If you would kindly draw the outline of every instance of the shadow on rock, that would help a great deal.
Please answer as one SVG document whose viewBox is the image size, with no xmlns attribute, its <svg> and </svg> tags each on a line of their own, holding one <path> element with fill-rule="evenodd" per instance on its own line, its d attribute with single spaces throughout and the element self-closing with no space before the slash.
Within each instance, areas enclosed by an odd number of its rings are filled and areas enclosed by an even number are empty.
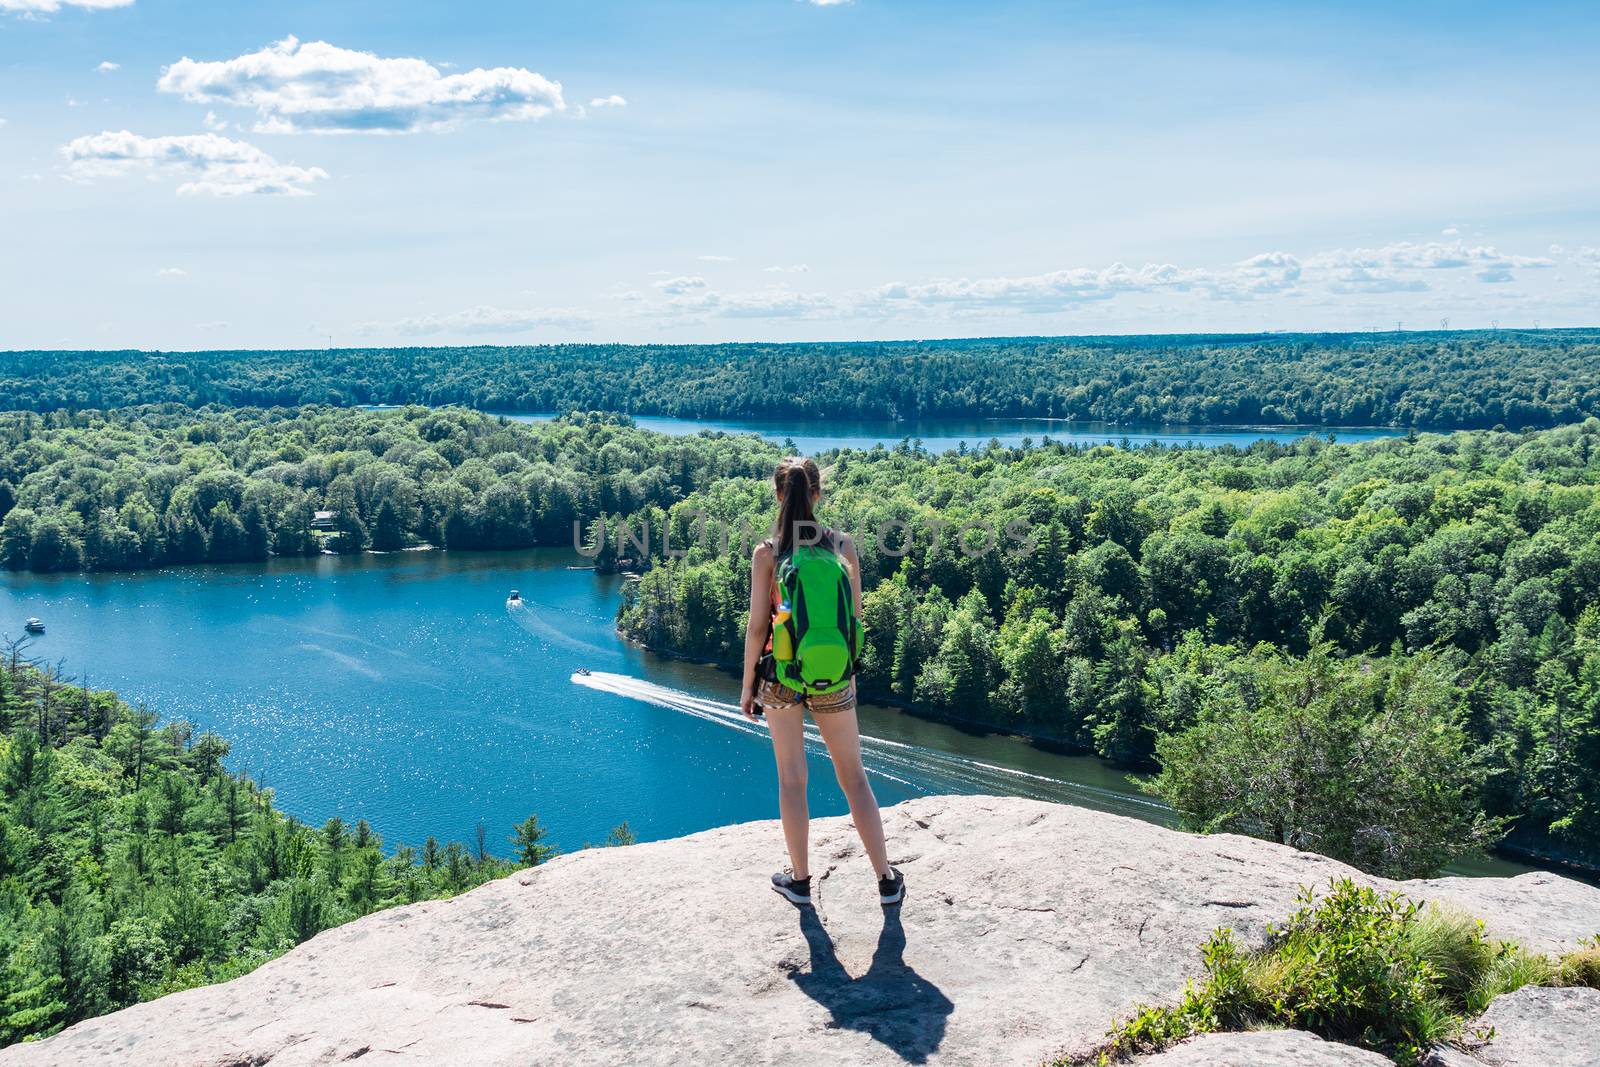
<svg viewBox="0 0 1600 1067">
<path fill-rule="evenodd" d="M 833 943 L 813 907 L 796 908 L 810 954 L 809 970 L 795 970 L 789 977 L 799 989 L 831 1013 L 830 1027 L 864 1032 L 910 1063 L 924 1063 L 941 1044 L 953 1003 L 941 990 L 903 962 L 906 940 L 898 907 L 885 909 L 885 921 L 868 971 L 859 977 L 852 977 L 838 960 Z"/>
</svg>

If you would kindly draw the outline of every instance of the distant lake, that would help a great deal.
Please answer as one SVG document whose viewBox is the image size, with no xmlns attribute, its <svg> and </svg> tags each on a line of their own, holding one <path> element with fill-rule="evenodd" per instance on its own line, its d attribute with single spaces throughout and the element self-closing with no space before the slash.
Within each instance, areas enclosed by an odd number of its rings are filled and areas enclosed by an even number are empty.
<svg viewBox="0 0 1600 1067">
<path fill-rule="evenodd" d="M 536 811 L 563 848 L 602 841 L 612 826 L 626 819 L 642 839 L 670 837 L 728 823 L 777 816 L 774 766 L 765 726 L 750 726 L 734 710 L 738 680 L 711 667 L 660 658 L 623 642 L 614 631 L 620 579 L 568 568 L 580 559 L 566 548 L 503 553 L 405 552 L 88 575 L 5 574 L 0 580 L 0 632 L 18 633 L 23 619 L 39 615 L 49 626 L 29 652 L 170 719 L 186 718 L 231 740 L 230 767 L 246 769 L 275 789 L 282 809 L 316 825 L 334 815 L 368 818 L 390 844 L 419 844 L 426 835 L 469 840 L 479 820 L 502 855 L 512 824 Z M 943 792 L 1014 794 L 1067 802 L 1166 823 L 1172 814 L 1130 785 L 1125 774 L 1092 757 L 1057 753 L 1015 737 L 961 729 L 883 707 L 862 708 L 865 757 L 880 804 Z M 819 740 L 811 735 L 812 813 L 839 814 L 846 810 Z M 1527 869 L 1489 860 L 1463 869 L 1499 873 Z M 526 606 L 508 607 L 507 592 L 519 588 Z M 773 835 L 773 866 L 782 865 L 782 839 Z"/>
<path fill-rule="evenodd" d="M 1008 447 L 1020 446 L 1027 438 L 1037 445 L 1045 439 L 1079 445 L 1117 444 L 1126 441 L 1135 447 L 1151 443 L 1213 447 L 1228 445 L 1246 447 L 1258 440 L 1285 442 L 1332 433 L 1337 441 L 1350 442 L 1397 436 L 1403 432 L 1392 428 L 1325 428 L 1297 426 L 1206 426 L 1184 427 L 1132 426 L 1033 418 L 932 419 L 916 421 L 873 420 L 863 421 L 796 419 L 766 420 L 694 419 L 641 415 L 632 417 L 641 428 L 674 435 L 687 435 L 705 431 L 755 434 L 776 442 L 791 440 L 801 454 L 813 454 L 835 448 L 870 449 L 880 445 L 889 449 L 910 438 L 932 452 L 946 452 L 963 446 L 977 450 L 993 439 Z M 508 419 L 525 422 L 547 421 L 552 415 L 507 414 Z"/>
</svg>

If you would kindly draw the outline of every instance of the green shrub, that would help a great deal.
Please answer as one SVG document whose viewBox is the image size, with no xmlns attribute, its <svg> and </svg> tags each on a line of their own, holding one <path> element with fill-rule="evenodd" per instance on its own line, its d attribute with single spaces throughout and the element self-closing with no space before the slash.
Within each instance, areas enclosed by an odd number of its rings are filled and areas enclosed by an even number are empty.
<svg viewBox="0 0 1600 1067">
<path fill-rule="evenodd" d="M 1465 1001 L 1495 963 L 1496 947 L 1484 937 L 1482 921 L 1454 909 L 1431 906 L 1421 910 L 1407 932 L 1406 941 L 1409 948 L 1419 959 L 1426 961 L 1439 975 L 1439 993 L 1457 1002 Z"/>
<path fill-rule="evenodd" d="M 1555 967 L 1548 957 L 1530 952 L 1515 943 L 1505 942 L 1499 945 L 1492 965 L 1481 976 L 1469 992 L 1464 1007 L 1467 1015 L 1481 1014 L 1496 997 L 1528 985 L 1547 985 L 1553 980 Z"/>
<path fill-rule="evenodd" d="M 1588 945 L 1563 957 L 1559 962 L 1556 975 L 1557 984 L 1564 986 L 1583 986 L 1600 989 L 1600 936 L 1596 936 Z"/>
<path fill-rule="evenodd" d="M 1205 977 L 1189 983 L 1176 1007 L 1139 1007 L 1130 1018 L 1116 1023 L 1096 1056 L 1099 1063 L 1157 1050 L 1189 1036 L 1216 1031 L 1287 1027 L 1379 1051 L 1404 1064 L 1417 1064 L 1428 1049 L 1462 1035 L 1467 1019 L 1481 1013 L 1494 997 L 1525 985 L 1574 980 L 1569 984 L 1591 984 L 1600 972 L 1600 943 L 1569 955 L 1559 964 L 1510 942 L 1491 941 L 1479 920 L 1449 908 L 1427 907 L 1402 897 L 1340 879 L 1320 901 L 1312 890 L 1302 890 L 1299 908 L 1259 952 L 1241 951 L 1230 929 L 1217 929 L 1202 947 Z"/>
<path fill-rule="evenodd" d="M 1444 989 L 1453 982 L 1411 940 L 1421 924 L 1419 904 L 1344 880 L 1335 884 L 1329 897 L 1319 905 L 1310 891 L 1302 892 L 1302 905 L 1267 951 L 1284 962 L 1277 988 L 1258 990 L 1267 1001 L 1261 1005 L 1271 1022 L 1394 1053 L 1402 1062 L 1417 1059 L 1428 1046 L 1450 1037 L 1457 1020 L 1442 1009 Z M 1459 929 L 1431 923 L 1433 947 L 1452 966 L 1470 959 L 1459 936 L 1440 936 L 1441 930 L 1459 935 Z"/>
</svg>

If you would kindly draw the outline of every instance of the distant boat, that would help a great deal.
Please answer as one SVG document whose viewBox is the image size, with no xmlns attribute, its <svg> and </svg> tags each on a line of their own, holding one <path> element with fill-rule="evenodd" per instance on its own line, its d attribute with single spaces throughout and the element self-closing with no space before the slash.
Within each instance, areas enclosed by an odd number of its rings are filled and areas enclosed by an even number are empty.
<svg viewBox="0 0 1600 1067">
<path fill-rule="evenodd" d="M 578 667 L 575 673 L 579 676 L 590 676 L 590 670 L 584 667 Z"/>
<path fill-rule="evenodd" d="M 45 624 L 38 617 L 29 617 L 24 624 L 24 628 L 28 633 L 40 634 L 45 632 Z"/>
<path fill-rule="evenodd" d="M 507 606 L 522 604 L 522 599 L 518 590 L 512 590 L 507 599 Z"/>
</svg>

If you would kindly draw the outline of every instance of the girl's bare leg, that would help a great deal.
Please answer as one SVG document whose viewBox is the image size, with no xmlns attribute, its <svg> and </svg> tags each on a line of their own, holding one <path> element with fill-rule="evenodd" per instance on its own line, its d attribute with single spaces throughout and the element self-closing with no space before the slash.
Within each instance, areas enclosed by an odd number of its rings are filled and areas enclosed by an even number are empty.
<svg viewBox="0 0 1600 1067">
<path fill-rule="evenodd" d="M 804 711 L 800 703 L 781 707 L 765 707 L 777 766 L 781 821 L 791 861 L 791 872 L 796 879 L 809 878 L 808 840 L 809 820 L 807 796 L 807 765 L 804 744 Z"/>
<path fill-rule="evenodd" d="M 862 762 L 857 714 L 854 708 L 819 714 L 814 717 L 829 751 L 839 783 L 847 799 L 853 821 L 869 859 L 879 878 L 889 877 L 890 870 L 880 812 Z"/>
</svg>

